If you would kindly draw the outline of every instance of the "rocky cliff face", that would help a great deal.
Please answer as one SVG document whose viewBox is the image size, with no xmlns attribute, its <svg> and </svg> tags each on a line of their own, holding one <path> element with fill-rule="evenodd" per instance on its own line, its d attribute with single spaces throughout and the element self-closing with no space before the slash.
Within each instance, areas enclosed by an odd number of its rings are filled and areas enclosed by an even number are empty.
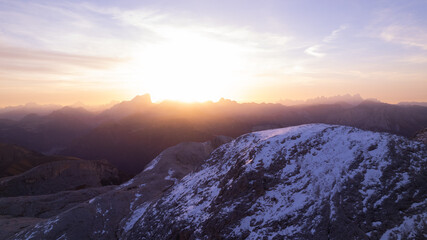
<svg viewBox="0 0 427 240">
<path fill-rule="evenodd" d="M 72 190 L 76 190 L 93 187 L 97 187 L 119 183 L 118 170 L 106 162 L 102 161 L 90 161 L 78 159 L 74 160 L 63 160 L 46 163 L 33 168 L 30 170 L 18 175 L 2 178 L 0 180 L 0 197 L 8 197 L 32 195 L 51 194 L 61 191 Z"/>
<path fill-rule="evenodd" d="M 4 165 L 15 166 L 24 162 L 29 164 L 21 164 L 25 167 L 41 164 L 33 168 L 20 174 L 8 177 L 0 178 L 0 239 L 6 239 L 21 230 L 36 224 L 70 209 L 79 204 L 108 191 L 112 190 L 117 186 L 103 186 L 106 185 L 117 184 L 119 181 L 118 170 L 105 161 L 87 161 L 76 158 L 56 156 L 47 156 L 12 145 L 5 145 L 4 143 L 1 154 Z"/>
<path fill-rule="evenodd" d="M 348 127 L 318 124 L 300 126 L 247 134 L 218 148 L 194 172 L 188 163 L 188 156 L 206 156 L 205 147 L 183 148 L 181 154 L 171 151 L 160 155 L 138 176 L 114 190 L 39 223 L 16 234 L 12 239 L 212 239 L 424 239 L 427 235 L 426 221 L 427 217 L 427 150 L 423 143 L 388 134 L 370 132 Z M 162 163 L 166 156 L 171 156 L 178 169 Z"/>
<path fill-rule="evenodd" d="M 0 143 L 0 178 L 20 174 L 32 168 L 41 164 L 61 160 L 74 160 L 78 158 L 74 158 L 65 156 L 47 156 L 37 152 L 29 150 L 19 146 L 12 144 Z"/>
<path fill-rule="evenodd" d="M 8 197 L 4 197 L 0 198 L 0 239 L 14 239 L 13 235 L 27 228 L 33 228 L 36 224 L 45 222 L 46 219 L 54 217 L 75 207 L 80 204 L 85 202 L 103 193 L 113 190 L 116 186 L 103 186 L 105 187 L 90 188 L 71 191 L 64 191 L 53 194 L 30 196 Z M 41 239 L 47 239 L 42 237 Z"/>
<path fill-rule="evenodd" d="M 423 144 L 427 144 L 427 128 L 425 128 L 417 132 L 414 138 L 414 140 L 420 141 L 425 143 Z"/>
</svg>

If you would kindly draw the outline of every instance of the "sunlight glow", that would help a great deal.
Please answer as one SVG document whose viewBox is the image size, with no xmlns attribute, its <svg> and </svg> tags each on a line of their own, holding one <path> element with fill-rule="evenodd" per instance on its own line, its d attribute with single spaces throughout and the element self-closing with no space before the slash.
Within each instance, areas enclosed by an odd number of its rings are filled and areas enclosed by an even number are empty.
<svg viewBox="0 0 427 240">
<path fill-rule="evenodd" d="M 163 32 L 163 40 L 146 46 L 136 53 L 134 57 L 135 61 L 131 63 L 132 80 L 136 88 L 145 93 L 150 93 L 154 101 L 169 100 L 174 100 L 188 102 L 216 101 L 222 97 L 227 96 L 231 88 L 235 90 L 236 84 L 243 78 L 242 69 L 243 59 L 238 46 L 186 30 L 178 29 L 168 29 Z"/>
</svg>

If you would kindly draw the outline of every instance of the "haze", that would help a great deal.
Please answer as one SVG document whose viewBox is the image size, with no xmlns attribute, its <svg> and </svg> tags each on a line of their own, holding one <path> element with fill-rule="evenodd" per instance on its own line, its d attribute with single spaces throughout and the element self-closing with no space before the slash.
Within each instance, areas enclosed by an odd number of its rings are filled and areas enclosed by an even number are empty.
<svg viewBox="0 0 427 240">
<path fill-rule="evenodd" d="M 222 97 L 242 102 L 280 102 L 286 99 L 300 100 L 323 96 L 332 96 L 358 93 L 365 98 L 374 98 L 387 103 L 427 101 L 427 30 L 426 1 L 184 1 L 119 1 L 38 1 L 0 1 L 0 106 L 23 104 L 29 102 L 63 104 L 72 104 L 79 101 L 89 104 L 102 104 L 115 100 L 130 99 L 136 95 L 149 93 L 154 101 L 171 100 L 188 101 L 216 101 Z"/>
</svg>

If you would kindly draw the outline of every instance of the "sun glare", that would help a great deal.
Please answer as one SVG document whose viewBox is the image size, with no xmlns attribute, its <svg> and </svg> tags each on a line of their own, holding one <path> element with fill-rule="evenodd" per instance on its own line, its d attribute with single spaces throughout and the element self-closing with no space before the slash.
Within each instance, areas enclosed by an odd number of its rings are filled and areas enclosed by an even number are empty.
<svg viewBox="0 0 427 240">
<path fill-rule="evenodd" d="M 163 34 L 163 40 L 144 47 L 134 55 L 135 61 L 132 61 L 131 68 L 134 86 L 143 92 L 150 93 L 154 101 L 169 100 L 174 100 L 188 102 L 216 101 L 220 98 L 229 95 L 228 91 L 234 88 L 237 83 L 242 76 L 241 65 L 243 60 L 238 47 L 226 42 L 220 41 L 187 31 L 170 29 Z"/>
</svg>

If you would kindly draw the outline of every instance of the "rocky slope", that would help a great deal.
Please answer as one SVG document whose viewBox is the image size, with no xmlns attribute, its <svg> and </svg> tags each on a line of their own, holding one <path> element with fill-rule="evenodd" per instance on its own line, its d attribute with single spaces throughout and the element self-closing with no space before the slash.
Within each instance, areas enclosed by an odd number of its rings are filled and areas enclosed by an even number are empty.
<svg viewBox="0 0 427 240">
<path fill-rule="evenodd" d="M 73 160 L 63 160 L 46 163 L 33 168 L 21 174 L 0 179 L 0 197 L 8 197 L 34 195 L 49 194 L 69 190 L 75 190 L 93 187 L 98 187 L 106 185 L 118 184 L 119 182 L 118 170 L 111 165 L 104 161 L 90 161 L 78 159 Z"/>
<path fill-rule="evenodd" d="M 200 166 L 213 150 L 222 144 L 232 139 L 220 136 L 209 142 L 203 143 L 188 142 L 179 144 L 164 151 L 156 158 L 152 162 L 144 171 L 128 182 L 109 191 L 104 188 L 87 189 L 40 196 L 0 198 L 0 215 L 4 215 L 0 220 L 0 239 L 8 237 L 14 240 L 13 234 L 21 230 L 10 226 L 14 224 L 23 228 L 31 228 L 31 223 L 36 230 L 43 224 L 50 221 L 45 219 L 50 218 L 63 220 L 54 231 L 44 237 L 44 232 L 40 232 L 41 235 L 33 234 L 34 239 L 58 239 L 62 234 L 66 234 L 68 239 L 116 239 L 119 231 L 125 231 L 134 225 L 132 218 L 136 220 L 139 212 L 136 208 L 142 203 L 156 200 L 168 189 L 180 179 Z M 105 193 L 97 198 L 89 199 L 101 193 Z M 78 202 L 85 202 L 78 206 Z"/>
<path fill-rule="evenodd" d="M 0 215 L 4 216 L 19 217 L 27 217 L 44 219 L 55 216 L 79 204 L 108 191 L 112 190 L 117 186 L 106 186 L 102 187 L 97 187 L 78 190 L 64 191 L 52 194 L 30 196 L 4 197 L 0 198 Z"/>
<path fill-rule="evenodd" d="M 78 159 L 73 157 L 61 156 L 47 156 L 37 152 L 12 144 L 0 143 L 0 178 L 20 174 L 32 168 L 41 164 L 61 160 L 69 160 Z"/>
<path fill-rule="evenodd" d="M 0 144 L 0 156 L 1 166 L 4 166 L 3 173 L 8 174 L 23 172 L 12 176 L 0 178 L 0 239 L 4 239 L 29 226 L 33 226 L 47 218 L 55 216 L 79 204 L 108 191 L 112 190 L 117 186 L 103 186 L 105 185 L 118 184 L 120 180 L 118 174 L 118 170 L 106 161 L 89 161 L 71 157 L 57 156 L 47 156 L 15 145 L 5 144 Z M 26 171 L 23 170 L 32 168 Z"/>
<path fill-rule="evenodd" d="M 46 219 L 53 217 L 95 197 L 103 193 L 113 190 L 117 186 L 105 186 L 103 187 L 91 188 L 69 191 L 64 191 L 53 194 L 30 196 L 8 197 L 4 197 L 0 198 L 0 239 L 6 239 L 10 238 L 14 239 L 12 236 L 18 232 L 26 228 L 30 228 L 39 223 L 46 221 Z"/>
<path fill-rule="evenodd" d="M 417 132 L 416 136 L 415 134 L 414 140 L 421 141 L 425 143 L 426 145 L 427 143 L 427 128 L 425 128 Z"/>
<path fill-rule="evenodd" d="M 319 124 L 312 124 L 247 134 L 216 149 L 195 172 L 179 159 L 189 159 L 180 157 L 172 151 L 168 154 L 161 154 L 140 174 L 132 180 L 116 189 L 39 223 L 16 234 L 10 239 L 253 239 L 425 239 L 427 235 L 427 185 L 427 152 L 425 144 L 389 134 L 369 132 L 349 127 Z M 180 167 L 177 171 L 161 162 L 168 156 Z M 209 153 L 199 147 L 189 148 L 193 152 Z M 182 155 L 188 156 L 188 148 L 183 147 Z"/>
</svg>

